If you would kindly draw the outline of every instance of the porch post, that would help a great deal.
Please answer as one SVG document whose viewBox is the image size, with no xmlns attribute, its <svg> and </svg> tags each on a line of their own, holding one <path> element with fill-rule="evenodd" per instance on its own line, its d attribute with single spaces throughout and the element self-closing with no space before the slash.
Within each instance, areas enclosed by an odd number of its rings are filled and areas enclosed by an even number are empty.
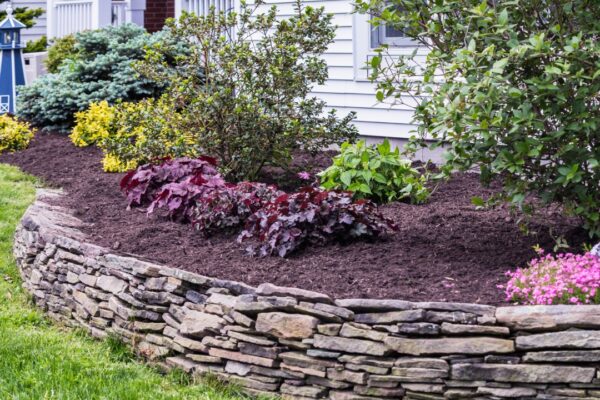
<svg viewBox="0 0 600 400">
<path fill-rule="evenodd" d="M 55 0 L 47 0 L 46 12 L 47 28 L 46 26 L 48 40 L 52 39 L 56 37 L 56 24 L 55 17 L 56 19 L 55 6 Z"/>
<path fill-rule="evenodd" d="M 179 18 L 182 14 L 183 10 L 187 8 L 184 8 L 184 1 L 187 2 L 187 0 L 174 0 L 175 2 L 175 18 Z"/>
<path fill-rule="evenodd" d="M 146 8 L 146 0 L 128 0 L 128 4 L 126 10 L 126 21 L 144 27 L 145 23 L 144 22 L 144 16 Z"/>
<path fill-rule="evenodd" d="M 112 21 L 112 2 L 105 0 L 93 0 L 92 5 L 92 13 L 91 11 L 92 18 L 92 29 L 99 29 L 111 25 Z"/>
</svg>

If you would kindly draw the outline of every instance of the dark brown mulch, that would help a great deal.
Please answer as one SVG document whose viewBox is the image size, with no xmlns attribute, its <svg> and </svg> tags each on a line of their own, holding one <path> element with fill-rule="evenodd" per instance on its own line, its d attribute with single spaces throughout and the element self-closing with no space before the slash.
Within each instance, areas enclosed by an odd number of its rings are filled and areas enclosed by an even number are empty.
<svg viewBox="0 0 600 400">
<path fill-rule="evenodd" d="M 374 243 L 361 242 L 345 246 L 311 247 L 288 259 L 247 257 L 233 237 L 222 236 L 205 239 L 188 226 L 178 224 L 157 216 L 148 217 L 141 209 L 127 210 L 125 200 L 117 187 L 122 174 L 106 174 L 101 171 L 101 153 L 95 148 L 75 148 L 65 137 L 45 135 L 36 137 L 29 149 L 18 153 L 1 155 L 0 162 L 17 165 L 27 172 L 42 178 L 50 185 L 64 188 L 68 194 L 64 205 L 73 208 L 79 217 L 92 225 L 87 232 L 95 243 L 176 267 L 215 277 L 242 281 L 254 285 L 267 282 L 325 292 L 337 298 L 356 297 L 471 302 L 498 304 L 503 303 L 503 295 L 496 285 L 505 282 L 504 271 L 523 265 L 535 255 L 531 247 L 538 244 L 549 250 L 554 244 L 549 232 L 550 227 L 554 236 L 564 235 L 571 243 L 580 243 L 586 238 L 575 226 L 574 221 L 563 218 L 555 211 L 547 209 L 544 216 L 532 222 L 529 235 L 522 234 L 507 208 L 477 211 L 469 200 L 476 195 L 490 195 L 493 191 L 479 187 L 477 175 L 463 174 L 440 186 L 427 205 L 392 204 L 382 207 L 383 212 L 399 224 L 400 231 L 387 240 Z"/>
</svg>

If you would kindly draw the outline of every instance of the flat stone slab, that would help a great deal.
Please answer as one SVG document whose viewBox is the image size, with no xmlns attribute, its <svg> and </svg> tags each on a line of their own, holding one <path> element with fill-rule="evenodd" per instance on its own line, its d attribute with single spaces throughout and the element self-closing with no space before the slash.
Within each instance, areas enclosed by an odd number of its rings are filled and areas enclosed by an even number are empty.
<svg viewBox="0 0 600 400">
<path fill-rule="evenodd" d="M 595 369 L 570 366 L 532 365 L 488 364 L 455 364 L 451 371 L 451 378 L 455 380 L 474 381 L 519 382 L 520 383 L 590 383 L 595 376 Z"/>
<path fill-rule="evenodd" d="M 464 338 L 417 339 L 411 339 L 396 337 L 387 337 L 384 342 L 388 348 L 402 354 L 419 356 L 420 355 L 433 355 L 458 354 L 473 355 L 493 353 L 510 353 L 515 351 L 514 342 L 510 340 L 484 337 Z"/>
<path fill-rule="evenodd" d="M 551 351 L 529 352 L 523 356 L 523 362 L 553 362 L 576 363 L 600 362 L 600 350 L 576 350 L 574 351 Z"/>
<path fill-rule="evenodd" d="M 496 309 L 496 318 L 498 323 L 502 325 L 507 326 L 513 330 L 529 330 L 533 331 L 540 330 L 556 330 L 564 328 L 576 327 L 581 328 L 600 328 L 600 305 L 559 305 L 543 306 L 536 306 L 500 307 Z"/>
<path fill-rule="evenodd" d="M 384 346 L 383 343 L 366 340 L 347 338 L 327 336 L 317 334 L 314 338 L 314 347 L 328 350 L 341 351 L 356 354 L 365 354 L 369 355 L 382 356 L 388 353 L 389 349 Z"/>
<path fill-rule="evenodd" d="M 255 327 L 256 331 L 272 335 L 279 338 L 290 339 L 303 339 L 312 337 L 316 330 L 319 320 L 311 316 L 299 314 L 291 314 L 279 312 L 274 312 L 270 313 L 264 313 L 258 314 Z"/>
<path fill-rule="evenodd" d="M 522 350 L 547 349 L 551 348 L 564 349 L 600 349 L 600 331 L 564 331 L 562 332 L 555 332 L 525 336 L 520 336 L 516 338 L 516 345 L 517 349 Z"/>
</svg>

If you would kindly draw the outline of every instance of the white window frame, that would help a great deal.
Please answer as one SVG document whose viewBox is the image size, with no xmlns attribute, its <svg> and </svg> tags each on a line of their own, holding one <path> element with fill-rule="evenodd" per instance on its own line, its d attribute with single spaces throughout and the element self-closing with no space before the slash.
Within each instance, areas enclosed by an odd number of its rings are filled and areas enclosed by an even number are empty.
<svg viewBox="0 0 600 400">
<path fill-rule="evenodd" d="M 379 40 L 372 40 L 379 37 L 380 31 L 386 28 L 382 27 L 373 27 L 370 23 L 368 15 L 355 13 L 353 17 L 354 77 L 356 81 L 369 81 L 368 76 L 369 72 L 367 68 L 368 63 L 371 58 L 376 55 L 375 49 L 379 47 Z M 396 43 L 392 43 L 388 42 L 388 51 L 391 56 L 410 55 L 417 49 L 417 54 L 427 54 L 426 49 L 419 47 L 417 43 L 408 38 L 403 37 L 401 38 L 395 38 Z"/>
<path fill-rule="evenodd" d="M 384 44 L 390 47 L 410 47 L 414 48 L 416 46 L 414 41 L 406 36 L 398 37 L 387 37 L 385 34 L 386 26 L 382 24 L 382 25 L 373 28 L 371 32 L 371 47 L 376 48 Z"/>
</svg>

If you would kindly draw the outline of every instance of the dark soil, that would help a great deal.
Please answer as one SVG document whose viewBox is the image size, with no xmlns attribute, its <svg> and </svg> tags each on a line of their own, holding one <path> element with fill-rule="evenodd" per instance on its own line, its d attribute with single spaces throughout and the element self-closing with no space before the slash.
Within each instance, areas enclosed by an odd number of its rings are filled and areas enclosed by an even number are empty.
<svg viewBox="0 0 600 400">
<path fill-rule="evenodd" d="M 397 222 L 401 230 L 388 239 L 372 243 L 360 242 L 344 246 L 310 247 L 287 259 L 248 257 L 233 236 L 219 236 L 206 239 L 188 226 L 172 222 L 161 216 L 147 216 L 142 209 L 127 210 L 125 200 L 117 185 L 123 174 L 106 174 L 101 171 L 101 153 L 95 148 L 75 148 L 64 136 L 44 135 L 36 138 L 28 150 L 0 156 L 0 162 L 17 165 L 25 171 L 41 178 L 50 186 L 61 187 L 68 193 L 63 205 L 74 209 L 78 217 L 91 224 L 87 231 L 92 241 L 120 252 L 136 254 L 156 262 L 214 277 L 242 281 L 252 285 L 268 282 L 323 292 L 335 297 L 393 298 L 411 300 L 474 302 L 500 305 L 505 299 L 496 285 L 506 282 L 505 271 L 524 265 L 535 256 L 532 246 L 538 244 L 550 250 L 554 242 L 549 232 L 555 237 L 562 235 L 571 243 L 577 245 L 586 240 L 574 221 L 564 218 L 555 210 L 547 209 L 542 216 L 530 222 L 528 236 L 522 233 L 508 209 L 476 210 L 469 200 L 474 196 L 488 196 L 494 191 L 480 187 L 476 174 L 462 174 L 441 185 L 426 205 L 416 206 L 397 203 L 381 207 L 384 214 Z"/>
</svg>

